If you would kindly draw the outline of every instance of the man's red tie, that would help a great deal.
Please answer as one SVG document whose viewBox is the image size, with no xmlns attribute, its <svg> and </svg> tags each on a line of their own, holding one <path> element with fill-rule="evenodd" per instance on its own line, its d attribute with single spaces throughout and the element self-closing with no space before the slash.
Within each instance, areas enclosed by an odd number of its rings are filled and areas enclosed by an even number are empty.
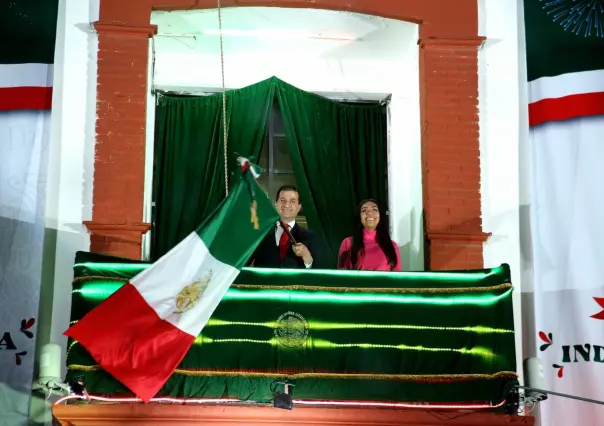
<svg viewBox="0 0 604 426">
<path fill-rule="evenodd" d="M 280 254 L 280 258 L 283 259 L 285 258 L 289 247 L 289 239 L 288 234 L 284 231 L 283 231 L 279 241 Z M 290 228 L 289 224 L 285 224 L 288 230 Z"/>
</svg>

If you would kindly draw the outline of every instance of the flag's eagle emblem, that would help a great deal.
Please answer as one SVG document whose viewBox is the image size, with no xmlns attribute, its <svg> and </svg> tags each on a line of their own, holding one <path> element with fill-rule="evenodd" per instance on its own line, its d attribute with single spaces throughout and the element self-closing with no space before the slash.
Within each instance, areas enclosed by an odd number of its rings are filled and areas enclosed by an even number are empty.
<svg viewBox="0 0 604 426">
<path fill-rule="evenodd" d="M 186 286 L 180 291 L 176 297 L 176 307 L 175 314 L 182 314 L 193 308 L 195 306 L 206 290 L 211 280 L 212 275 L 212 271 L 210 271 L 205 275 L 191 284 Z"/>
</svg>

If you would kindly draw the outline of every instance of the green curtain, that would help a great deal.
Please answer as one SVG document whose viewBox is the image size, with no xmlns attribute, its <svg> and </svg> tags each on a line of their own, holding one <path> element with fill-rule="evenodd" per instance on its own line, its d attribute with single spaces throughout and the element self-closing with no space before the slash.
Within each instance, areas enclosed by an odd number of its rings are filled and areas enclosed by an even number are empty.
<svg viewBox="0 0 604 426">
<path fill-rule="evenodd" d="M 340 244 L 343 239 L 351 235 L 355 220 L 358 203 L 365 198 L 375 198 L 384 213 L 387 209 L 387 114 L 385 106 L 377 104 L 352 104 L 333 101 L 298 89 L 279 80 L 277 88 L 277 95 L 283 117 L 286 136 L 304 209 L 310 228 L 324 237 L 327 247 L 325 263 L 327 267 L 335 267 Z M 383 212 L 381 220 L 388 220 Z"/>
<path fill-rule="evenodd" d="M 385 106 L 376 104 L 365 105 L 337 102 L 300 90 L 274 77 L 251 86 L 227 92 L 227 110 L 229 169 L 234 171 L 236 155 L 258 157 L 265 137 L 269 112 L 276 93 L 281 108 L 288 145 L 305 212 L 310 228 L 324 238 L 327 249 L 321 263 L 323 267 L 335 267 L 338 249 L 342 240 L 351 234 L 355 219 L 357 205 L 364 198 L 375 198 L 385 212 L 387 208 L 387 122 Z M 155 226 L 152 236 L 152 257 L 156 259 L 168 251 L 197 226 L 224 199 L 224 175 L 221 95 L 201 97 L 165 96 L 161 95 L 156 110 L 155 160 L 154 165 L 154 198 L 156 202 Z"/>
<path fill-rule="evenodd" d="M 194 97 L 159 95 L 156 110 L 154 173 L 154 199 L 156 203 L 155 224 L 152 236 L 152 257 L 156 259 L 163 255 L 193 230 L 215 209 L 225 196 L 223 123 L 222 115 L 222 94 Z M 237 155 L 258 157 L 266 133 L 270 107 L 274 99 L 274 79 L 269 79 L 242 89 L 227 91 L 227 114 L 229 170 L 235 170 Z"/>
</svg>

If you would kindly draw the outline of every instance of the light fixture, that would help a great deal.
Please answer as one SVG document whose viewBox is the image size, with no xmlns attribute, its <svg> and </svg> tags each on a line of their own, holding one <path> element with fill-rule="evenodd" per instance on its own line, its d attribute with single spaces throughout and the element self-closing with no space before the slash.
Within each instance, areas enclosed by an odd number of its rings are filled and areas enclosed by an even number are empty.
<svg viewBox="0 0 604 426">
<path fill-rule="evenodd" d="M 460 403 L 436 403 L 410 402 L 406 403 L 398 402 L 358 401 L 292 399 L 292 405 L 321 406 L 344 408 L 342 407 L 371 408 L 408 409 L 435 410 L 493 410 L 504 406 L 506 400 L 496 403 L 470 403 L 466 402 Z M 253 403 L 237 399 L 215 398 L 187 398 L 155 397 L 148 402 L 153 403 L 169 403 L 189 405 L 220 404 L 261 406 L 265 404 Z M 105 397 L 93 395 L 86 397 L 82 395 L 71 394 L 56 401 L 53 405 L 59 405 L 71 400 L 87 400 L 91 402 L 120 403 L 139 403 L 143 401 L 135 397 Z"/>
<path fill-rule="evenodd" d="M 271 392 L 273 396 L 273 406 L 276 408 L 292 410 L 293 406 L 293 389 L 294 385 L 286 381 L 285 382 L 275 381 L 270 386 Z M 283 385 L 284 389 L 283 391 L 277 390 L 277 385 Z"/>
</svg>

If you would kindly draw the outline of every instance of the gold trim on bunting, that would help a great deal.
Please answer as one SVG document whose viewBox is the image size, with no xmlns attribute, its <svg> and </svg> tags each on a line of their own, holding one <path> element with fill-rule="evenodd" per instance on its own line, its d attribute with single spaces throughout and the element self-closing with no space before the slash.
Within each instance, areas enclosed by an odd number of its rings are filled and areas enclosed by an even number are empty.
<svg viewBox="0 0 604 426">
<path fill-rule="evenodd" d="M 397 374 L 357 373 L 295 373 L 293 374 L 279 373 L 237 371 L 194 370 L 190 369 L 176 369 L 173 374 L 196 377 L 252 377 L 278 379 L 288 379 L 292 380 L 301 379 L 340 379 L 375 380 L 418 381 L 431 381 L 435 382 L 444 381 L 461 381 L 484 380 L 507 379 L 517 379 L 517 373 L 510 371 L 504 371 L 492 374 L 445 374 L 423 375 Z M 83 365 L 73 364 L 68 366 L 69 370 L 89 372 L 103 370 L 99 365 L 87 366 Z"/>
<path fill-rule="evenodd" d="M 499 285 L 476 287 L 431 288 L 373 288 L 331 287 L 300 285 L 277 286 L 248 284 L 232 284 L 231 288 L 239 289 L 258 290 L 280 290 L 303 291 L 313 291 L 340 292 L 344 293 L 348 292 L 367 293 L 472 293 L 505 290 L 509 289 L 513 287 L 511 283 L 504 283 Z M 94 276 L 87 276 L 83 277 L 77 277 L 73 279 L 73 283 L 90 280 L 102 280 L 127 282 L 130 279 L 114 277 Z"/>
<path fill-rule="evenodd" d="M 241 289 L 266 290 L 290 290 L 294 291 L 298 290 L 335 292 L 368 293 L 468 293 L 494 291 L 508 289 L 512 288 L 512 284 L 508 283 L 493 286 L 473 287 L 445 288 L 364 288 L 342 287 L 332 287 L 314 286 L 300 285 L 278 286 L 263 285 L 235 284 L 231 285 L 231 288 Z"/>
</svg>

